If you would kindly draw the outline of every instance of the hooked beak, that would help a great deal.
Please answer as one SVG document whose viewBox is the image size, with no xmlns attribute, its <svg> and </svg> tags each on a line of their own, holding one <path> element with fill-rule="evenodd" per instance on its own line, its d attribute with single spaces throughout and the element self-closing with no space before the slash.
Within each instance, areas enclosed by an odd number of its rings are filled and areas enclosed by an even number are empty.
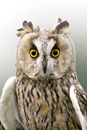
<svg viewBox="0 0 87 130">
<path fill-rule="evenodd" d="M 46 73 L 47 67 L 47 63 L 45 59 L 44 58 L 43 64 L 42 62 L 44 74 Z"/>
</svg>

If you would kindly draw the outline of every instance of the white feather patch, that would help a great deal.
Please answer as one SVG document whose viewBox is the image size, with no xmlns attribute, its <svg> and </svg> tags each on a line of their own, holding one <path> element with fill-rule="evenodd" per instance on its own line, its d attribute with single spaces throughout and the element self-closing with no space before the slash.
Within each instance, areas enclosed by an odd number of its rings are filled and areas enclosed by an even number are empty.
<svg viewBox="0 0 87 130">
<path fill-rule="evenodd" d="M 77 101 L 76 96 L 74 92 L 75 88 L 74 85 L 70 87 L 70 98 L 72 102 L 74 108 L 78 118 L 81 126 L 82 128 L 82 130 L 87 130 L 86 125 L 86 123 L 82 114 L 80 110 L 80 108 L 78 104 L 78 99 Z"/>
<path fill-rule="evenodd" d="M 23 129 L 21 121 L 19 119 L 19 113 L 17 104 L 16 100 L 15 91 L 16 79 L 15 75 L 14 77 L 9 78 L 6 83 L 3 89 L 0 101 L 0 120 L 2 124 L 6 130 L 14 130 L 18 128 Z"/>
</svg>

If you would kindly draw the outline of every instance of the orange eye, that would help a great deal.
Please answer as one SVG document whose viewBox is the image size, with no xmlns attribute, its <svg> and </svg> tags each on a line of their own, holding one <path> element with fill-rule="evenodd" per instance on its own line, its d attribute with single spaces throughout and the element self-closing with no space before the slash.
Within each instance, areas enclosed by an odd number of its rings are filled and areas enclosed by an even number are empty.
<svg viewBox="0 0 87 130">
<path fill-rule="evenodd" d="M 57 58 L 58 57 L 60 53 L 59 49 L 53 49 L 51 53 L 51 56 L 55 58 Z"/>
<path fill-rule="evenodd" d="M 32 58 L 36 58 L 38 55 L 38 51 L 35 49 L 31 49 L 30 51 L 30 55 Z"/>
</svg>

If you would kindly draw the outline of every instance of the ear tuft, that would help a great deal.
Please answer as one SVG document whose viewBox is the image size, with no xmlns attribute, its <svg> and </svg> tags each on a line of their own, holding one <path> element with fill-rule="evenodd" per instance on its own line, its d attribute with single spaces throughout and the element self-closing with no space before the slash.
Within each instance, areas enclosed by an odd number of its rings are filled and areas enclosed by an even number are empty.
<svg viewBox="0 0 87 130">
<path fill-rule="evenodd" d="M 62 19 L 60 18 L 58 18 L 58 23 L 62 21 Z"/>
<path fill-rule="evenodd" d="M 63 21 L 61 22 L 56 26 L 55 30 L 58 34 L 60 32 L 64 33 L 69 26 L 69 23 L 67 21 Z"/>
<path fill-rule="evenodd" d="M 68 21 L 64 20 L 66 21 L 62 21 L 59 17 L 58 20 L 58 21 L 56 25 L 52 30 L 51 28 L 51 33 L 56 34 L 61 33 L 68 34 L 68 29 L 69 25 Z"/>
<path fill-rule="evenodd" d="M 16 31 L 23 31 L 25 29 L 21 28 Z"/>
<path fill-rule="evenodd" d="M 18 29 L 17 32 L 18 30 L 17 36 L 22 36 L 28 33 L 29 33 L 36 32 L 34 33 L 38 32 L 38 27 L 33 24 L 31 23 L 33 22 L 29 22 L 25 21 L 23 23 L 23 28 Z"/>
<path fill-rule="evenodd" d="M 28 26 L 33 32 L 33 26 L 32 22 L 29 22 L 28 25 Z"/>
<path fill-rule="evenodd" d="M 28 24 L 27 21 L 24 21 L 23 23 L 23 27 L 26 28 Z"/>
</svg>

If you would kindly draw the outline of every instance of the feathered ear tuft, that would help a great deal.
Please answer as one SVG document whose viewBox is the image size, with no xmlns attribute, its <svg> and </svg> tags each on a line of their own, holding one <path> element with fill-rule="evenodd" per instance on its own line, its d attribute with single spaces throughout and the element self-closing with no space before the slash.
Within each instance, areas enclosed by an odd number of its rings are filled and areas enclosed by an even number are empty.
<svg viewBox="0 0 87 130">
<path fill-rule="evenodd" d="M 25 21 L 23 23 L 23 28 L 18 29 L 17 32 L 18 30 L 17 36 L 22 36 L 28 33 L 37 32 L 38 32 L 38 27 L 33 24 L 31 23 L 33 22 L 29 22 Z"/>
<path fill-rule="evenodd" d="M 56 33 L 60 33 L 60 32 L 65 34 L 69 26 L 69 23 L 66 21 L 61 21 L 56 27 L 55 29 Z"/>
<path fill-rule="evenodd" d="M 26 21 L 23 22 L 23 27 L 26 28 L 27 28 L 28 24 L 28 22 Z"/>
<path fill-rule="evenodd" d="M 60 18 L 58 18 L 58 23 L 62 21 L 62 19 Z"/>
<path fill-rule="evenodd" d="M 58 20 L 58 21 L 56 25 L 51 31 L 51 33 L 58 33 L 56 34 L 61 33 L 68 34 L 68 29 L 69 25 L 68 21 L 64 20 L 66 21 L 62 21 L 59 17 Z"/>
</svg>

